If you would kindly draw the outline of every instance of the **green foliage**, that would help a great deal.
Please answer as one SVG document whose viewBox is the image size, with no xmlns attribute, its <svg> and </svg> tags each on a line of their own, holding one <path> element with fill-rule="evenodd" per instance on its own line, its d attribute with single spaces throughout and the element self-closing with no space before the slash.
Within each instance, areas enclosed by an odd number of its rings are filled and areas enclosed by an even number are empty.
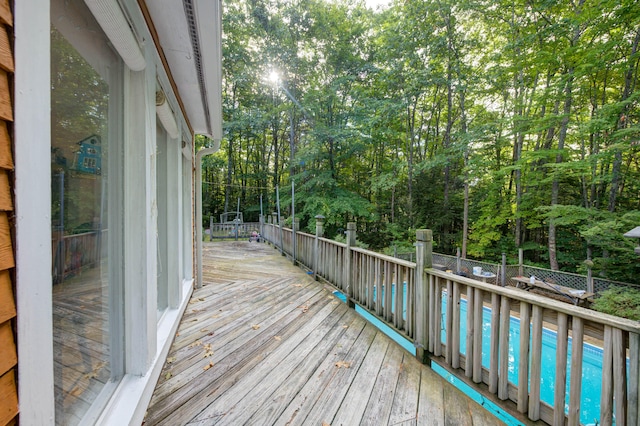
<svg viewBox="0 0 640 426">
<path fill-rule="evenodd" d="M 452 254 L 466 240 L 467 254 L 492 260 L 523 247 L 528 262 L 548 267 L 552 264 L 569 271 L 583 271 L 587 250 L 591 250 L 596 275 L 637 281 L 638 265 L 631 242 L 621 234 L 640 224 L 636 213 L 640 204 L 640 92 L 638 82 L 638 33 L 640 13 L 635 2 L 606 0 L 596 3 L 423 0 L 394 3 L 376 13 L 351 0 L 299 0 L 276 2 L 242 0 L 228 4 L 224 16 L 224 118 L 226 135 L 222 154 L 206 163 L 203 180 L 209 183 L 206 207 L 215 215 L 235 208 L 238 198 L 246 217 L 258 218 L 261 196 L 265 213 L 276 211 L 275 187 L 281 190 L 281 209 L 290 213 L 290 181 L 296 181 L 296 214 L 311 231 L 317 214 L 326 216 L 326 235 L 339 235 L 349 221 L 356 221 L 361 238 L 373 249 L 411 244 L 415 228 L 431 228 L 439 251 Z M 265 81 L 272 68 L 281 72 L 279 87 Z"/>
<path fill-rule="evenodd" d="M 638 321 L 640 320 L 640 290 L 633 288 L 621 288 L 617 287 L 603 291 L 595 301 L 591 304 L 591 308 L 598 311 L 612 315 Z"/>
</svg>

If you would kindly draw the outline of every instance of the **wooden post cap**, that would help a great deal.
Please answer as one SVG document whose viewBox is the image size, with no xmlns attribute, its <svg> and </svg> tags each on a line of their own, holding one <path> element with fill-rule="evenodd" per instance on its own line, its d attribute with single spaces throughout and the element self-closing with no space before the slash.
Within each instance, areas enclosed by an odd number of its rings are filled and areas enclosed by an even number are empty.
<svg viewBox="0 0 640 426">
<path fill-rule="evenodd" d="M 350 231 L 355 231 L 356 229 L 356 223 L 354 222 L 348 222 L 347 225 L 347 230 Z"/>
<path fill-rule="evenodd" d="M 416 240 L 419 241 L 432 241 L 432 230 L 428 229 L 419 229 L 421 230 L 416 230 Z"/>
</svg>

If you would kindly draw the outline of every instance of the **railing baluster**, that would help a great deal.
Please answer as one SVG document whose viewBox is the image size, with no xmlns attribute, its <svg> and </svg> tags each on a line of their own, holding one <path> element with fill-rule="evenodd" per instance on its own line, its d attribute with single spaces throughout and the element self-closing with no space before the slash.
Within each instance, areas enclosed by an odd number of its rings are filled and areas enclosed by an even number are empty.
<svg viewBox="0 0 640 426">
<path fill-rule="evenodd" d="M 482 383 L 482 343 L 483 321 L 483 291 L 479 288 L 475 288 L 473 312 L 474 312 L 474 326 L 473 359 L 473 381 L 476 383 Z"/>
<path fill-rule="evenodd" d="M 491 318 L 490 353 L 489 384 L 489 392 L 496 394 L 498 390 L 498 380 L 499 358 L 500 353 L 499 350 L 500 323 L 500 304 L 501 296 L 496 293 L 491 293 Z"/>
<path fill-rule="evenodd" d="M 543 319 L 543 308 L 537 305 L 533 305 L 532 328 L 531 359 L 530 391 L 529 396 L 529 419 L 536 421 L 540 419 L 540 398 L 541 376 L 541 362 Z"/>
<path fill-rule="evenodd" d="M 442 316 L 442 288 L 438 277 L 434 277 L 434 305 L 433 303 L 434 311 L 434 333 L 435 331 L 434 340 L 434 348 L 433 352 L 435 356 L 442 356 L 442 329 L 443 325 Z"/>
<path fill-rule="evenodd" d="M 629 334 L 629 379 L 630 377 L 629 385 L 628 408 L 627 413 L 628 425 L 636 425 L 640 423 L 639 410 L 639 397 L 640 399 L 639 383 L 638 379 L 640 375 L 640 334 L 631 332 Z"/>
<path fill-rule="evenodd" d="M 454 369 L 458 369 L 460 366 L 460 295 L 460 284 L 457 282 L 453 282 L 453 295 L 452 306 L 453 310 L 452 315 L 452 326 L 448 333 L 452 334 L 451 349 L 452 358 L 451 361 L 451 365 Z"/>
<path fill-rule="evenodd" d="M 511 306 L 510 299 L 503 295 L 501 299 L 500 317 L 499 362 L 498 398 L 505 400 L 509 398 L 508 387 L 509 355 L 510 312 Z"/>
<path fill-rule="evenodd" d="M 402 307 L 403 289 L 403 285 L 401 280 L 400 271 L 400 265 L 396 263 L 394 266 L 394 281 L 395 285 L 394 318 L 394 324 L 396 328 L 400 329 L 399 323 L 400 324 L 399 320 L 403 314 Z"/>
<path fill-rule="evenodd" d="M 568 319 L 566 314 L 562 313 L 558 313 L 557 322 L 556 351 L 556 372 L 554 392 L 554 424 L 564 424 L 565 418 L 565 400 L 566 378 L 566 371 L 568 348 Z"/>
<path fill-rule="evenodd" d="M 385 311 L 385 315 L 384 317 L 387 322 L 391 323 L 393 318 L 392 313 L 392 308 L 393 304 L 392 300 L 393 282 L 393 264 L 387 260 L 385 263 L 385 306 L 384 304 Z"/>
<path fill-rule="evenodd" d="M 475 290 L 473 286 L 467 286 L 467 313 L 466 342 L 465 365 L 465 376 L 472 379 L 474 372 L 473 364 L 474 342 L 474 332 L 475 328 L 474 315 L 474 308 L 475 304 L 474 300 Z"/>
<path fill-rule="evenodd" d="M 371 256 L 367 256 L 367 266 L 368 272 L 367 281 L 368 285 L 367 300 L 367 305 L 366 305 L 369 310 L 372 310 L 374 306 L 374 293 L 376 276 L 375 275 L 375 260 Z"/>
<path fill-rule="evenodd" d="M 445 322 L 446 338 L 446 346 L 445 359 L 447 364 L 450 365 L 452 364 L 452 351 L 454 335 L 452 331 L 453 317 L 453 286 L 451 280 L 446 280 L 447 297 L 446 312 Z"/>
<path fill-rule="evenodd" d="M 615 413 L 616 420 L 616 424 L 621 425 L 625 423 L 627 416 L 627 395 L 626 352 L 626 348 L 624 336 L 624 332 L 617 328 L 612 328 L 613 367 L 614 389 Z"/>
<path fill-rule="evenodd" d="M 375 261 L 375 272 L 376 290 L 376 299 L 375 303 L 376 313 L 378 317 L 382 317 L 383 311 L 382 301 L 383 299 L 383 287 L 384 277 L 383 272 L 382 263 L 381 259 L 377 258 L 373 261 Z"/>
<path fill-rule="evenodd" d="M 582 376 L 583 350 L 584 334 L 584 321 L 579 317 L 572 317 L 572 349 L 570 375 L 569 409 L 568 416 L 568 426 L 578 426 L 580 423 L 580 407 Z"/>
<path fill-rule="evenodd" d="M 600 407 L 600 424 L 603 426 L 612 426 L 613 408 L 613 358 L 612 335 L 612 327 L 605 324 L 604 331 L 604 343 L 602 369 L 602 385 Z"/>
<path fill-rule="evenodd" d="M 415 336 L 415 300 L 416 295 L 415 276 L 415 272 L 411 274 L 411 269 L 405 266 L 406 271 L 405 275 L 407 278 L 407 297 L 406 312 L 407 310 L 405 325 L 405 329 L 409 336 Z"/>
<path fill-rule="evenodd" d="M 518 365 L 518 391 L 517 408 L 520 413 L 525 413 L 528 408 L 528 390 L 530 342 L 530 332 L 531 304 L 524 302 L 520 302 L 520 347 Z"/>
</svg>

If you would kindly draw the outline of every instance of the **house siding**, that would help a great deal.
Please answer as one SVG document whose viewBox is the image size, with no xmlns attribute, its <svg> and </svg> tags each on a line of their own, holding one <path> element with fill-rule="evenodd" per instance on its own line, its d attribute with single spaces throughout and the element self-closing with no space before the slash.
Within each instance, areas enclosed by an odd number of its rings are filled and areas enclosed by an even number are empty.
<svg viewBox="0 0 640 426">
<path fill-rule="evenodd" d="M 16 309 L 13 280 L 13 269 L 15 265 L 12 237 L 13 233 L 13 226 L 11 220 L 13 209 L 11 180 L 13 167 L 11 130 L 13 118 L 12 95 L 12 80 L 14 69 L 13 53 L 11 42 L 13 38 L 13 20 L 9 0 L 0 0 L 0 426 L 16 424 L 18 417 L 18 400 L 16 378 L 17 356 L 15 333 Z"/>
</svg>

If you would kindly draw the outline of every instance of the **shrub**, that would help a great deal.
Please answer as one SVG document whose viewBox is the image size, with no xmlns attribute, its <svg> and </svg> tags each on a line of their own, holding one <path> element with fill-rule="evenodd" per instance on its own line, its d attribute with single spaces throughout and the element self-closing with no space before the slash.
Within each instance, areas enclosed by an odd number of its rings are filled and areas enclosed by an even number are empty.
<svg viewBox="0 0 640 426">
<path fill-rule="evenodd" d="M 609 314 L 634 320 L 640 320 L 640 290 L 632 288 L 621 288 L 619 287 L 606 290 L 600 293 L 600 297 L 597 298 L 591 306 L 592 309 Z"/>
</svg>

